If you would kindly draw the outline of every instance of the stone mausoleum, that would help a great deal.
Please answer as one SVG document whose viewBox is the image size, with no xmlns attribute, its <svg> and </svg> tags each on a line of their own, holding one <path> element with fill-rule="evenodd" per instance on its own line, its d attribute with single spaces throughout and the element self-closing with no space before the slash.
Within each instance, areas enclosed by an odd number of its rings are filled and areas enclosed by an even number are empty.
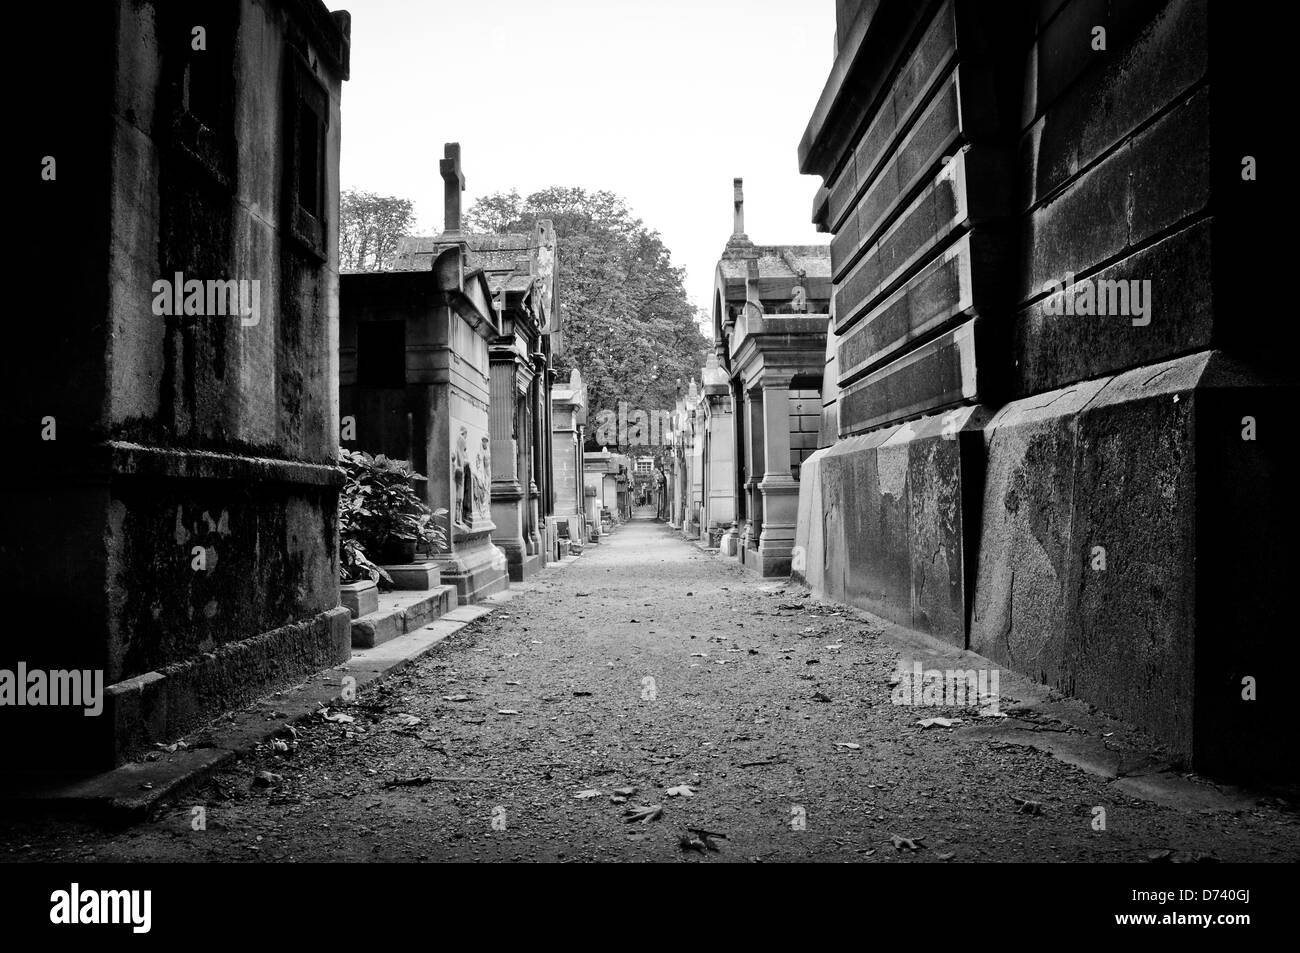
<svg viewBox="0 0 1300 953">
<path fill-rule="evenodd" d="M 1282 461 L 1291 430 L 1282 423 L 1296 396 L 1293 353 L 1280 338 L 1285 322 L 1266 321 L 1260 268 L 1269 240 L 1251 157 L 1265 83 L 1235 54 L 1248 47 L 1239 13 L 1201 0 L 1111 4 L 1074 0 L 1026 4 L 844 0 L 837 4 L 837 56 L 799 148 L 801 171 L 822 177 L 813 220 L 831 235 L 833 299 L 826 422 L 835 442 L 802 464 L 797 575 L 819 592 L 995 660 L 1151 729 L 1178 761 L 1207 773 L 1295 776 L 1288 696 L 1297 653 L 1282 594 L 1297 576 L 1295 480 Z"/>
<path fill-rule="evenodd" d="M 448 202 L 454 193 L 457 205 L 455 219 L 449 213 L 443 232 L 436 236 L 404 238 L 398 246 L 394 268 L 422 270 L 450 247 L 460 248 L 467 268 L 483 276 L 488 286 L 497 327 L 488 344 L 490 387 L 490 428 L 474 451 L 483 453 L 489 479 L 493 543 L 505 553 L 510 578 L 521 582 L 546 564 L 555 550 L 553 507 L 551 396 L 554 374 L 552 367 L 552 336 L 559 331 L 559 261 L 555 232 L 549 221 L 539 221 L 529 233 L 484 234 L 462 231 L 458 206 L 463 185 L 458 164 L 454 170 L 444 162 Z"/>
<path fill-rule="evenodd" d="M 57 49 L 81 82 L 32 83 L 21 94 L 23 153 L 32 156 L 31 215 L 22 216 L 34 249 L 23 280 L 46 292 L 41 313 L 26 320 L 8 368 L 4 444 L 22 465 L 5 468 L 7 513 L 0 541 L 0 574 L 22 599 L 8 620 L 15 634 L 0 650 L 0 670 L 72 671 L 103 682 L 102 710 L 90 718 L 77 706 L 5 707 L 5 766 L 71 770 L 112 767 L 242 704 L 349 657 L 349 612 L 339 605 L 338 540 L 337 248 L 341 86 L 349 71 L 350 18 L 314 0 L 240 0 L 176 3 L 106 0 L 57 15 L 36 4 L 13 9 L 10 25 L 34 49 Z"/>
<path fill-rule="evenodd" d="M 801 465 L 818 447 L 830 288 L 830 254 L 827 246 L 754 245 L 745 233 L 743 182 L 734 180 L 734 227 L 715 272 L 713 310 L 714 351 L 702 373 L 703 392 L 695 417 L 695 436 L 701 513 L 694 531 L 765 576 L 789 576 L 794 542 Z"/>
<path fill-rule="evenodd" d="M 408 461 L 427 479 L 423 493 L 430 508 L 441 511 L 448 546 L 430 557 L 437 565 L 442 583 L 456 586 L 459 603 L 474 603 L 509 584 L 504 553 L 494 545 L 493 480 L 490 347 L 501 336 L 501 319 L 486 272 L 474 264 L 467 243 L 449 238 L 427 254 L 400 259 L 398 270 L 341 276 L 340 391 L 347 447 Z M 458 235 L 462 182 L 458 144 L 451 143 L 441 164 L 446 188 L 446 236 Z"/>
<path fill-rule="evenodd" d="M 552 477 L 554 485 L 554 512 L 551 518 L 555 525 L 557 548 L 579 552 L 587 539 L 585 500 L 583 449 L 588 418 L 587 391 L 579 370 L 574 368 L 567 383 L 554 385 L 551 390 L 552 426 Z"/>
</svg>

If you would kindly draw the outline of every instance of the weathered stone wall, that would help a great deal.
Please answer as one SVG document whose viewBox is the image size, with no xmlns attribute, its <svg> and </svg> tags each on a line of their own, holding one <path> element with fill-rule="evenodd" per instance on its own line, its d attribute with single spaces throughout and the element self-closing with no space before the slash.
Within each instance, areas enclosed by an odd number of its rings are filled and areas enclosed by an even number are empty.
<svg viewBox="0 0 1300 953">
<path fill-rule="evenodd" d="M 78 89 L 43 84 L 28 93 L 51 118 L 32 128 L 68 127 L 38 147 L 60 162 L 57 179 L 43 183 L 38 286 L 77 288 L 51 315 L 61 327 L 26 348 L 36 362 L 17 370 L 29 413 L 57 420 L 57 439 L 44 441 L 25 418 L 16 442 L 31 456 L 21 518 L 4 546 L 4 572 L 32 594 L 31 639 L 3 650 L 4 663 L 23 659 L 31 667 L 102 668 L 112 691 L 101 719 L 59 719 L 29 708 L 14 764 L 108 765 L 258 694 L 348 655 L 348 624 L 337 593 L 337 213 L 340 87 L 347 72 L 347 21 L 314 2 L 199 4 L 182 8 L 136 0 L 119 0 L 93 15 L 69 17 L 51 8 L 23 13 L 35 32 L 58 30 L 58 47 L 76 52 Z M 159 280 L 173 282 L 179 272 L 185 281 L 244 281 L 249 314 L 215 314 L 205 294 L 199 313 L 159 314 Z M 305 158 L 299 149 L 307 111 L 318 146 Z M 305 168 L 319 188 L 292 188 Z M 203 25 L 205 50 L 194 50 L 193 26 Z"/>
<path fill-rule="evenodd" d="M 1260 108 L 1253 75 L 1240 69 L 1243 27 L 1202 0 L 1156 0 L 1115 5 L 1095 0 L 989 5 L 957 1 L 911 5 L 842 4 L 841 55 L 800 149 L 804 169 L 825 176 L 814 216 L 834 237 L 836 380 L 839 441 L 805 465 L 800 531 L 805 579 L 831 595 L 993 658 L 1153 729 L 1175 755 L 1205 772 L 1293 774 L 1295 764 L 1277 759 L 1281 697 L 1243 701 L 1245 681 L 1289 671 L 1297 652 L 1282 638 L 1281 595 L 1297 564 L 1282 525 L 1296 526 L 1296 499 L 1282 488 L 1281 442 L 1259 429 L 1295 397 L 1295 376 L 1282 366 L 1288 332 L 1263 320 L 1265 299 L 1252 257 L 1262 255 L 1263 185 L 1242 174 Z M 1109 306 L 1103 315 L 1079 296 L 1100 290 Z"/>
</svg>

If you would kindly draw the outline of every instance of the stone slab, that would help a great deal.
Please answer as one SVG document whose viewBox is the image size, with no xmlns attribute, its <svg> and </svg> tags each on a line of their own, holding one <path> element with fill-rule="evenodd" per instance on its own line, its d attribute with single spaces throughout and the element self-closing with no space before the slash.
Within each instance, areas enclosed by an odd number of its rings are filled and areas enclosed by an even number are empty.
<svg viewBox="0 0 1300 953">
<path fill-rule="evenodd" d="M 447 612 L 453 604 L 455 588 L 449 585 L 439 586 L 431 592 L 400 590 L 381 594 L 378 598 L 378 608 L 370 615 L 352 621 L 352 644 L 354 648 L 370 648 L 417 629 Z"/>
<path fill-rule="evenodd" d="M 394 588 L 400 590 L 414 590 L 425 591 L 437 588 L 440 584 L 440 571 L 437 563 L 431 561 L 406 564 L 386 565 L 382 567 L 391 577 Z"/>
</svg>

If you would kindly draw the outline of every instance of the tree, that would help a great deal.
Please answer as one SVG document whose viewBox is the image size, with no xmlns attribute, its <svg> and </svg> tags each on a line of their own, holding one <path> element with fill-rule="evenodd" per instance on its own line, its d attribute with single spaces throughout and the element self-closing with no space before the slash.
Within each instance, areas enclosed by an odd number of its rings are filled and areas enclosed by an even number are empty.
<svg viewBox="0 0 1300 953">
<path fill-rule="evenodd" d="M 399 239 L 410 234 L 414 224 L 414 207 L 412 201 L 394 196 L 381 196 L 374 193 L 348 189 L 340 193 L 339 266 L 341 271 L 380 271 L 391 267 Z"/>
<path fill-rule="evenodd" d="M 588 388 L 590 432 L 594 433 L 596 416 L 602 409 L 618 413 L 620 403 L 625 403 L 628 414 L 672 411 L 679 387 L 698 375 L 706 353 L 706 342 L 697 325 L 697 309 L 686 296 L 683 270 L 675 266 L 658 233 L 633 216 L 623 198 L 613 193 L 572 187 L 552 187 L 521 197 L 516 190 L 481 197 L 466 214 L 469 229 L 498 233 L 529 232 L 539 219 L 552 221 L 558 240 L 560 308 L 564 346 L 555 358 L 558 378 L 578 367 Z"/>
</svg>

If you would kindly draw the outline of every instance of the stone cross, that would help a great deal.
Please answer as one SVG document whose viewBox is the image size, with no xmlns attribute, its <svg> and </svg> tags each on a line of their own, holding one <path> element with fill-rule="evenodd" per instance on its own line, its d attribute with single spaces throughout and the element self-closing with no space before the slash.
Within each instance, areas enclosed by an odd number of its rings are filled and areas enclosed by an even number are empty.
<svg viewBox="0 0 1300 953">
<path fill-rule="evenodd" d="M 444 233 L 449 236 L 459 237 L 461 228 L 461 194 L 465 188 L 465 180 L 461 168 L 459 142 L 445 143 L 444 150 L 445 157 L 440 162 L 440 171 L 444 181 Z"/>
<path fill-rule="evenodd" d="M 734 216 L 733 235 L 743 235 L 745 231 L 744 222 L 743 178 L 736 178 L 733 180 L 734 194 Z"/>
</svg>

